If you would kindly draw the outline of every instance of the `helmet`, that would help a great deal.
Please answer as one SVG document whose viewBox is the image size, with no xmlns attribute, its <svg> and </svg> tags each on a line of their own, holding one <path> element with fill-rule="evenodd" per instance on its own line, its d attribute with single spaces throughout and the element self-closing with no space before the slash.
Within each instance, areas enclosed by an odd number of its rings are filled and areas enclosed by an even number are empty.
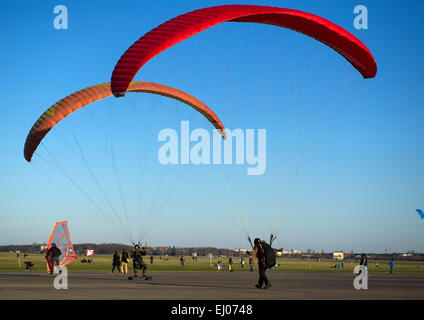
<svg viewBox="0 0 424 320">
<path fill-rule="evenodd" d="M 51 246 L 56 246 L 56 244 L 54 243 L 52 243 Z"/>
<path fill-rule="evenodd" d="M 255 238 L 254 241 L 254 243 L 255 245 L 260 243 L 260 239 L 259 238 Z"/>
</svg>

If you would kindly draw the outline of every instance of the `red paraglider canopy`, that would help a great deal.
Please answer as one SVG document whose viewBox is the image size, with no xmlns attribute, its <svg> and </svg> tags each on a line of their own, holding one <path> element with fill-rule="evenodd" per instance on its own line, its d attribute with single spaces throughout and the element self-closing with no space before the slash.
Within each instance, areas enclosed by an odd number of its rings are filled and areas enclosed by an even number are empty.
<svg viewBox="0 0 424 320">
<path fill-rule="evenodd" d="M 116 97 L 124 96 L 130 83 L 140 68 L 152 58 L 172 46 L 194 35 L 223 22 L 250 22 L 268 24 L 290 29 L 299 32 L 316 39 L 337 51 L 344 57 L 366 78 L 372 78 L 376 75 L 377 67 L 374 59 L 371 53 L 365 45 L 353 35 L 341 27 L 319 16 L 296 10 L 274 7 L 250 5 L 223 5 L 196 10 L 176 17 L 160 25 L 147 33 L 133 44 L 121 57 L 112 73 L 111 84 L 112 92 Z"/>
</svg>

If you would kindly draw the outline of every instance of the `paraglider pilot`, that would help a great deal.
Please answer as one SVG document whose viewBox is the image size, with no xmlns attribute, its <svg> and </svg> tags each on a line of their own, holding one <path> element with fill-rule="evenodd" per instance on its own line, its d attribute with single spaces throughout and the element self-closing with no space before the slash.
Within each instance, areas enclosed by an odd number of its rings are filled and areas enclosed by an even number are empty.
<svg viewBox="0 0 424 320">
<path fill-rule="evenodd" d="M 134 246 L 134 250 L 131 255 L 132 260 L 133 258 L 134 278 L 137 278 L 137 270 L 141 269 L 142 271 L 142 277 L 144 277 L 147 281 L 150 277 L 149 278 L 146 274 L 147 266 L 144 262 L 142 257 L 146 255 L 146 252 L 143 247 L 140 251 L 140 247 L 138 244 Z"/>
<path fill-rule="evenodd" d="M 264 282 L 266 286 L 262 288 L 267 289 L 271 287 L 271 285 L 265 273 L 266 271 L 265 260 L 264 251 L 261 245 L 261 240 L 257 237 L 254 241 L 254 248 L 251 254 L 253 256 L 257 255 L 256 256 L 258 260 L 259 276 L 258 284 L 254 286 L 256 286 L 256 288 L 261 289 L 263 285 Z"/>
</svg>

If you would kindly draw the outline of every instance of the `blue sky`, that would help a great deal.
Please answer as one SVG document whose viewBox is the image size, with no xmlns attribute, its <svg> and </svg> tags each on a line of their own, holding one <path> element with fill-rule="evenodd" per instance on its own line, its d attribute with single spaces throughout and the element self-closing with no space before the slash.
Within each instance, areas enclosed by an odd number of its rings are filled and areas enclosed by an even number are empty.
<svg viewBox="0 0 424 320">
<path fill-rule="evenodd" d="M 88 159 L 117 208 L 121 205 L 111 164 L 101 154 L 103 144 L 108 143 L 123 155 L 118 159 L 119 176 L 128 206 L 128 216 L 137 234 L 139 193 L 143 193 L 146 208 L 159 206 L 164 198 L 169 199 L 160 210 L 146 238 L 150 245 L 248 247 L 239 225 L 246 220 L 251 236 L 268 238 L 270 229 L 277 229 L 277 247 L 322 250 L 350 250 L 371 252 L 416 250 L 423 252 L 423 225 L 414 209 L 424 207 L 423 132 L 424 108 L 422 103 L 424 6 L 419 0 L 400 3 L 381 1 L 261 1 L 260 4 L 297 9 L 320 15 L 347 29 L 368 46 L 378 65 L 377 78 L 365 80 L 337 53 L 314 40 L 291 31 L 264 25 L 228 23 L 212 28 L 177 45 L 148 62 L 135 79 L 163 83 L 183 90 L 206 102 L 229 128 L 267 128 L 267 173 L 260 177 L 245 176 L 246 167 L 180 166 L 163 168 L 155 162 L 159 144 L 151 137 L 164 128 L 179 128 L 179 120 L 189 120 L 192 128 L 206 128 L 211 132 L 210 123 L 176 101 L 146 95 L 107 99 L 70 116 L 46 137 L 45 144 L 48 149 L 36 151 L 46 159 L 51 151 L 68 174 L 107 210 L 107 205 L 81 162 L 62 142 L 72 140 L 75 132 Z M 3 71 L 0 140 L 0 244 L 44 242 L 56 221 L 68 219 L 74 242 L 127 242 L 116 229 L 59 170 L 39 158 L 31 165 L 23 159 L 23 145 L 29 130 L 39 115 L 58 100 L 84 87 L 109 81 L 114 65 L 126 49 L 142 35 L 161 23 L 180 14 L 203 7 L 233 3 L 228 1 L 22 1 L 3 4 L 0 21 L 2 46 L 0 64 Z M 358 4 L 366 5 L 369 12 L 369 30 L 355 30 L 353 8 Z M 69 15 L 69 30 L 53 29 L 54 5 L 66 5 Z M 141 160 L 145 171 L 141 189 L 133 182 Z M 150 222 L 147 210 L 140 220 L 144 224 Z M 133 147 L 145 142 L 147 153 Z M 281 228 L 273 223 L 273 217 L 282 218 Z M 242 4 L 259 4 L 252 0 Z"/>
</svg>

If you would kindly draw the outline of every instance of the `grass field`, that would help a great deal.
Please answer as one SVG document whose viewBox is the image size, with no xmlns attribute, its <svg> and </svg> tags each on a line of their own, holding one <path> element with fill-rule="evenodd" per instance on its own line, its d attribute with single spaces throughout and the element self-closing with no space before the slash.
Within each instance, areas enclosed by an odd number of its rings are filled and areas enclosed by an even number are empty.
<svg viewBox="0 0 424 320">
<path fill-rule="evenodd" d="M 351 261 L 343 261 L 344 269 L 338 269 L 332 268 L 337 262 L 333 260 L 322 260 L 320 261 L 312 260 L 277 258 L 277 266 L 273 270 L 293 271 L 304 272 L 335 272 L 352 273 L 354 268 L 358 263 Z M 212 265 L 207 257 L 198 257 L 197 261 L 193 261 L 191 257 L 186 257 L 184 266 L 180 266 L 179 257 L 166 257 L 170 260 L 165 261 L 164 257 L 160 258 L 156 255 L 152 265 L 148 257 L 144 258 L 149 270 L 154 271 L 174 271 L 178 272 L 197 271 L 217 271 L 216 265 L 218 258 L 212 259 Z M 25 271 L 24 261 L 31 261 L 35 264 L 32 270 L 38 271 L 42 271 L 46 270 L 46 265 L 44 255 L 40 254 L 30 254 L 24 259 L 22 253 L 20 260 L 20 267 L 15 253 L 0 253 L 0 271 Z M 67 266 L 69 271 L 110 271 L 112 267 L 112 255 L 97 255 L 95 258 L 95 263 L 81 263 L 82 255 L 77 259 Z M 395 262 L 394 272 L 405 274 L 424 274 L 424 262 Z M 387 273 L 389 270 L 388 261 L 368 261 L 368 273 Z M 249 272 L 248 260 L 245 258 L 245 265 L 242 269 L 238 257 L 233 257 L 233 272 Z M 228 258 L 221 258 L 224 264 L 228 263 Z M 132 272 L 132 263 L 130 262 L 127 269 Z"/>
</svg>

